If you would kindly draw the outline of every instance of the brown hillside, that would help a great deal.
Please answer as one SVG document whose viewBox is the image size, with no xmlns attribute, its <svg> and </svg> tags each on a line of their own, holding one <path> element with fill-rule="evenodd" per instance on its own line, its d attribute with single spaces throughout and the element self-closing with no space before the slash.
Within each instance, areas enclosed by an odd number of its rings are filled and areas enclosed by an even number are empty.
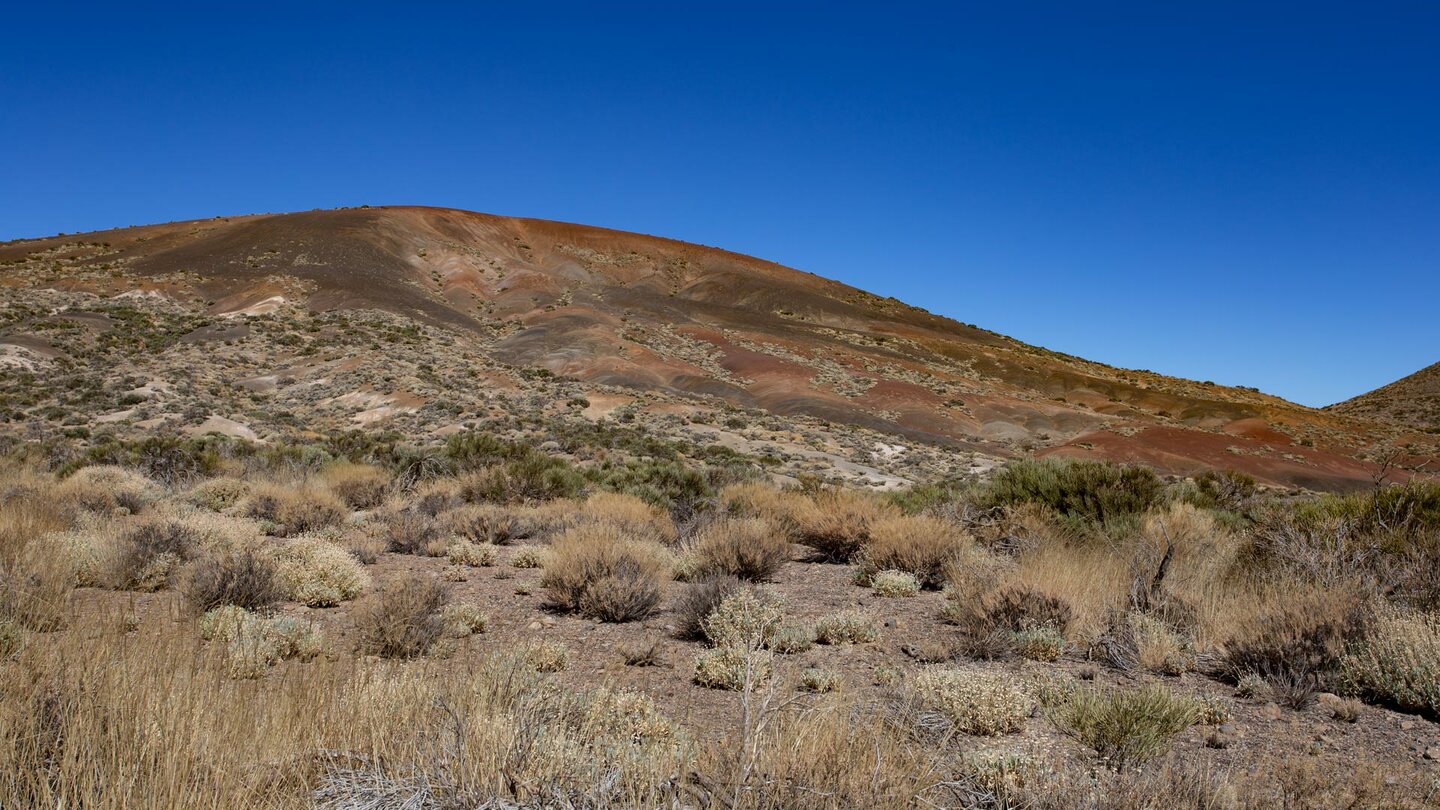
<svg viewBox="0 0 1440 810">
<path fill-rule="evenodd" d="M 424 433 L 448 430 L 490 397 L 541 391 L 531 384 L 541 369 L 569 382 L 564 395 L 588 398 L 591 420 L 625 404 L 695 426 L 694 412 L 718 408 L 755 409 L 815 426 L 843 425 L 865 433 L 840 455 L 878 473 L 872 484 L 918 476 L 887 463 L 923 445 L 933 473 L 956 472 L 956 451 L 993 459 L 1032 452 L 1138 460 L 1181 475 L 1216 466 L 1242 469 L 1272 483 L 1343 489 L 1368 483 L 1371 468 L 1359 455 L 1395 431 L 1351 416 L 1359 410 L 1318 411 L 1255 392 L 1110 367 L 1029 345 L 813 275 L 735 253 L 666 239 L 584 226 L 432 208 L 394 207 L 221 218 L 13 242 L 0 246 L 0 274 L 9 303 L 0 322 L 0 360 L 49 381 L 58 366 L 108 391 L 122 367 L 150 405 L 105 414 L 112 424 L 143 429 L 216 427 L 257 434 L 293 427 L 386 426 Z M 691 430 L 691 437 L 794 460 L 825 443 L 814 436 L 746 435 L 724 426 Z M 131 328 L 137 307 L 160 334 L 122 358 L 116 318 Z M 43 435 L 44 405 L 37 400 L 9 417 Z M 341 312 L 367 317 L 365 338 Z"/>
</svg>

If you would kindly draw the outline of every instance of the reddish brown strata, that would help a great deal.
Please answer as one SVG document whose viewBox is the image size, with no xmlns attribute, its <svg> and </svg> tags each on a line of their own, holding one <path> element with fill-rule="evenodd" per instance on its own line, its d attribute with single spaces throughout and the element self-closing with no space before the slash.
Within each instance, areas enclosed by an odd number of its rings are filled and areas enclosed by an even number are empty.
<svg viewBox="0 0 1440 810">
<path fill-rule="evenodd" d="M 1136 461 L 1182 475 L 1209 467 L 1237 468 L 1272 483 L 1345 490 L 1369 482 L 1373 467 L 1356 455 L 1397 433 L 1391 426 L 1349 415 L 1307 408 L 1261 393 L 1110 367 L 1038 348 L 799 270 L 722 250 L 669 239 L 578 225 L 435 208 L 389 207 L 216 218 L 0 244 L 0 263 L 85 242 L 110 245 L 104 260 L 125 266 L 128 288 L 204 296 L 212 313 L 234 312 L 300 288 L 311 309 L 379 308 L 436 324 L 479 331 L 507 321 L 514 326 L 489 350 L 499 361 L 540 367 L 589 382 L 716 396 L 734 404 L 870 427 L 918 440 L 1013 455 L 1029 451 Z M 51 286 L 94 284 L 53 278 Z"/>
</svg>

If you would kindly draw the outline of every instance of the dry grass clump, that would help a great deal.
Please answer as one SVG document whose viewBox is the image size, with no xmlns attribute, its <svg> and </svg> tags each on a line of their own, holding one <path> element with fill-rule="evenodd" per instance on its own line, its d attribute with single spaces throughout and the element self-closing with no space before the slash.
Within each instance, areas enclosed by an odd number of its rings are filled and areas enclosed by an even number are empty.
<svg viewBox="0 0 1440 810">
<path fill-rule="evenodd" d="M 98 465 L 80 468 L 63 481 L 56 490 L 55 495 L 66 502 L 73 503 L 88 511 L 104 514 L 138 514 L 165 494 L 161 487 L 140 473 L 118 466 Z"/>
<path fill-rule="evenodd" d="M 569 654 L 568 646 L 560 642 L 546 641 L 541 641 L 527 646 L 523 653 L 523 660 L 534 671 L 540 673 L 551 673 L 563 671 L 568 666 Z"/>
<path fill-rule="evenodd" d="M 709 574 L 726 574 L 754 582 L 770 581 L 790 557 L 790 541 L 768 521 L 760 518 L 722 518 L 702 527 L 690 552 L 696 561 L 696 573 L 702 576 Z"/>
<path fill-rule="evenodd" d="M 1195 699 L 1178 694 L 1158 684 L 1129 689 L 1102 690 L 1086 687 L 1074 690 L 1064 701 L 1051 708 L 1050 715 L 1058 727 L 1094 749 L 1115 768 L 1122 769 L 1141 764 L 1168 750 L 1176 734 L 1200 721 L 1201 706 Z"/>
<path fill-rule="evenodd" d="M 870 583 L 871 587 L 877 595 L 888 598 L 906 598 L 918 595 L 921 589 L 921 584 L 917 578 L 909 572 L 897 570 L 883 570 L 870 577 Z"/>
<path fill-rule="evenodd" d="M 486 567 L 495 565 L 497 554 L 496 546 L 488 543 L 477 543 L 462 539 L 451 543 L 446 551 L 446 556 L 452 564 L 475 567 Z"/>
<path fill-rule="evenodd" d="M 410 575 L 387 584 L 357 604 L 354 615 L 359 651 L 385 658 L 410 659 L 424 655 L 445 634 L 446 624 L 442 613 L 448 602 L 448 594 L 443 586 L 434 580 L 420 575 Z"/>
<path fill-rule="evenodd" d="M 300 537 L 271 547 L 270 553 L 275 565 L 277 580 L 291 600 L 313 607 L 330 607 L 356 598 L 371 586 L 371 578 L 359 562 L 345 549 L 320 537 Z"/>
<path fill-rule="evenodd" d="M 250 679 L 262 677 L 272 667 L 283 660 L 311 661 L 324 650 L 323 636 L 313 624 L 288 616 L 262 617 L 234 605 L 227 605 L 210 611 L 202 616 L 200 626 L 202 638 L 226 644 L 225 655 L 232 677 Z"/>
<path fill-rule="evenodd" d="M 512 556 L 510 563 L 512 567 L 519 569 L 536 569 L 546 567 L 551 557 L 550 550 L 544 546 L 531 545 L 518 548 Z"/>
<path fill-rule="evenodd" d="M 794 540 L 815 550 L 822 559 L 833 562 L 849 562 L 855 559 L 870 540 L 873 525 L 883 520 L 898 517 L 899 513 L 893 506 L 873 496 L 850 490 L 826 490 L 808 498 L 798 498 L 792 503 L 789 518 Z"/>
<path fill-rule="evenodd" d="M 1228 675 L 1236 681 L 1248 674 L 1257 674 L 1266 681 L 1278 702 L 1296 709 L 1309 705 L 1315 694 L 1333 678 L 1351 641 L 1364 636 L 1365 604 L 1354 591 L 1290 591 L 1269 607 L 1249 613 L 1237 633 L 1225 646 L 1223 665 Z"/>
<path fill-rule="evenodd" d="M 816 632 L 814 627 L 809 625 L 782 625 L 774 633 L 768 643 L 772 652 L 783 655 L 803 653 L 811 649 L 816 642 Z"/>
<path fill-rule="evenodd" d="M 428 556 L 442 556 L 449 544 L 441 538 L 440 528 L 437 520 L 423 511 L 411 508 L 388 511 L 381 515 L 378 522 L 378 530 L 385 541 L 388 550 L 399 553 Z"/>
<path fill-rule="evenodd" d="M 938 590 L 946 584 L 946 568 L 961 557 L 973 541 L 960 526 L 951 521 L 931 516 L 900 516 L 884 517 L 872 522 L 860 561 L 862 577 L 888 570 L 899 570 L 913 575 L 924 589 Z"/>
<path fill-rule="evenodd" d="M 201 558 L 191 569 L 184 589 L 186 598 L 193 610 L 200 614 L 224 606 L 232 606 L 251 611 L 263 611 L 271 609 L 288 597 L 288 593 L 278 574 L 277 567 L 272 557 L 252 550 L 242 552 Z"/>
<path fill-rule="evenodd" d="M 819 694 L 835 692 L 839 690 L 843 684 L 844 680 L 842 675 L 837 671 L 818 668 L 807 668 L 801 672 L 800 679 L 801 688 L 805 691 Z"/>
<path fill-rule="evenodd" d="M 444 635 L 453 638 L 461 638 L 485 632 L 489 624 L 489 616 L 476 605 L 468 603 L 449 603 L 442 609 L 440 617 L 444 630 Z"/>
<path fill-rule="evenodd" d="M 1034 627 L 1014 632 L 1010 638 L 1016 653 L 1024 659 L 1049 662 L 1057 660 L 1064 652 L 1066 645 L 1066 639 L 1063 633 L 1051 627 Z"/>
<path fill-rule="evenodd" d="M 879 630 L 874 623 L 873 618 L 863 611 L 852 609 L 847 609 L 827 615 L 816 621 L 815 629 L 817 642 L 827 645 L 871 643 L 879 637 Z"/>
<path fill-rule="evenodd" d="M 686 735 L 640 694 L 609 690 L 580 690 L 549 685 L 516 655 L 497 655 L 470 667 L 317 660 L 264 683 L 263 688 L 231 678 L 225 645 L 213 642 L 197 655 L 193 640 L 178 633 L 121 635 L 99 623 L 24 648 L 0 666 L 0 807 L 318 807 L 398 807 L 411 798 L 426 806 L 625 807 L 671 806 L 682 801 L 683 776 L 693 769 L 694 750 Z"/>
<path fill-rule="evenodd" d="M 674 524 L 668 514 L 636 496 L 621 493 L 601 492 L 588 497 L 571 516 L 570 525 L 596 523 L 613 527 L 633 537 L 642 538 L 667 545 L 673 544 L 678 540 Z"/>
<path fill-rule="evenodd" d="M 344 503 L 326 489 L 308 485 L 287 487 L 277 484 L 266 484 L 257 486 L 241 507 L 246 517 L 269 522 L 275 535 L 282 536 L 293 536 L 341 524 L 347 514 Z"/>
<path fill-rule="evenodd" d="M 1134 641 L 1137 661 L 1141 667 L 1151 672 L 1167 675 L 1178 675 L 1195 668 L 1195 655 L 1191 643 L 1168 623 L 1157 617 L 1146 613 L 1132 612 L 1127 617 L 1131 637 Z"/>
<path fill-rule="evenodd" d="M 336 462 L 325 466 L 320 472 L 320 478 L 332 493 L 351 510 L 362 510 L 374 508 L 384 500 L 391 486 L 391 476 L 383 469 L 369 465 L 344 462 Z"/>
<path fill-rule="evenodd" d="M 243 480 L 230 477 L 220 477 L 201 481 L 193 486 L 185 497 L 188 502 L 195 506 L 215 512 L 221 512 L 238 506 L 249 496 L 253 488 L 251 484 Z"/>
<path fill-rule="evenodd" d="M 981 736 L 991 736 L 1018 731 L 1034 710 L 1035 702 L 1016 685 L 1014 677 L 1003 673 L 995 673 L 976 668 L 939 668 L 925 670 L 916 677 L 911 685 L 911 692 L 920 703 L 940 712 L 962 733 Z"/>
<path fill-rule="evenodd" d="M 385 538 L 371 531 L 359 531 L 346 536 L 343 546 L 356 560 L 364 565 L 372 565 L 379 561 L 380 556 L 388 550 L 388 543 Z"/>
<path fill-rule="evenodd" d="M 185 522 L 176 519 L 161 518 L 143 520 L 124 530 L 118 537 L 110 580 L 114 587 L 125 590 L 156 591 L 168 586 L 181 563 L 189 559 L 199 544 L 198 534 Z"/>
<path fill-rule="evenodd" d="M 1009 586 L 987 594 L 982 599 L 967 601 L 951 598 L 942 615 L 946 621 L 958 625 L 961 631 L 961 650 L 973 657 L 985 659 L 1003 658 L 1016 651 L 1017 645 L 1023 643 L 1031 653 L 1045 660 L 1050 650 L 1062 649 L 1072 614 L 1068 604 L 1058 598 L 1021 586 Z"/>
<path fill-rule="evenodd" d="M 766 681 L 771 677 L 773 669 L 773 654 L 766 650 L 729 646 L 724 646 L 704 651 L 696 656 L 692 681 L 702 687 L 735 691 L 746 691 Z"/>
<path fill-rule="evenodd" d="M 706 636 L 704 622 L 725 598 L 742 588 L 739 578 L 727 575 L 710 577 L 688 585 L 676 599 L 674 610 L 676 627 L 675 634 L 679 639 L 704 640 Z"/>
<path fill-rule="evenodd" d="M 625 622 L 646 618 L 654 612 L 661 601 L 664 583 L 669 579 L 670 565 L 663 548 L 653 541 L 637 538 L 610 524 L 593 523 L 570 528 L 555 539 L 541 582 L 552 604 L 561 609 L 579 612 L 591 618 L 608 622 Z"/>
<path fill-rule="evenodd" d="M 441 530 L 446 533 L 464 538 L 475 543 L 489 543 L 497 545 L 508 545 L 519 539 L 524 539 L 532 536 L 532 524 L 520 516 L 514 508 L 486 504 L 464 506 L 441 513 L 438 517 Z"/>
<path fill-rule="evenodd" d="M 1383 605 L 1378 611 L 1374 623 L 1363 636 L 1355 641 L 1342 661 L 1342 681 L 1347 687 L 1371 698 L 1403 710 L 1419 712 L 1433 718 L 1440 718 L 1440 616 Z"/>
</svg>

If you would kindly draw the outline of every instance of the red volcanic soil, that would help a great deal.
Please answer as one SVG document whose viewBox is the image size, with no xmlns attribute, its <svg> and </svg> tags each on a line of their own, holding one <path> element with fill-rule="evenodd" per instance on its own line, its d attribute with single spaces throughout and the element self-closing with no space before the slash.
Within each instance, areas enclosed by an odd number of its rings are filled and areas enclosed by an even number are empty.
<svg viewBox="0 0 1440 810">
<path fill-rule="evenodd" d="M 0 244 L 0 268 L 56 261 L 64 268 L 32 277 L 0 269 L 0 284 L 118 293 L 149 289 L 177 299 L 206 300 L 210 316 L 257 313 L 291 302 L 316 310 L 377 309 L 476 335 L 474 350 L 511 366 L 539 367 L 583 381 L 720 399 L 732 404 L 868 427 L 911 440 L 1011 456 L 1033 451 L 1137 461 L 1180 474 L 1212 466 L 1242 469 L 1267 482 L 1344 490 L 1369 479 L 1369 468 L 1350 454 L 1393 437 L 1395 429 L 1368 419 L 1310 409 L 1265 394 L 1102 365 L 1047 350 L 773 262 L 669 239 L 586 226 L 434 208 L 392 207 L 219 218 Z M 234 335 L 218 324 L 192 339 Z M 24 337 L 0 335 L 19 351 Z"/>
</svg>

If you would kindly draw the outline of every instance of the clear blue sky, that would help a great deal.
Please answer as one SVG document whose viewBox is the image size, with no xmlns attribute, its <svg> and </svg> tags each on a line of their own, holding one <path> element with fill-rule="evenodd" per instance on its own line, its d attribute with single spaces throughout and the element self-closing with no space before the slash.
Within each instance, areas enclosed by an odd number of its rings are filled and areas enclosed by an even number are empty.
<svg viewBox="0 0 1440 810">
<path fill-rule="evenodd" d="M 1440 14 L 1436 3 L 1067 3 L 805 4 L 532 4 L 227 4 L 7 7 L 0 59 L 0 240 L 214 215 L 365 204 L 429 204 L 604 225 L 726 247 L 832 277 L 1051 348 L 1119 365 L 1260 388 L 1314 406 L 1346 398 L 1440 360 Z"/>
</svg>

